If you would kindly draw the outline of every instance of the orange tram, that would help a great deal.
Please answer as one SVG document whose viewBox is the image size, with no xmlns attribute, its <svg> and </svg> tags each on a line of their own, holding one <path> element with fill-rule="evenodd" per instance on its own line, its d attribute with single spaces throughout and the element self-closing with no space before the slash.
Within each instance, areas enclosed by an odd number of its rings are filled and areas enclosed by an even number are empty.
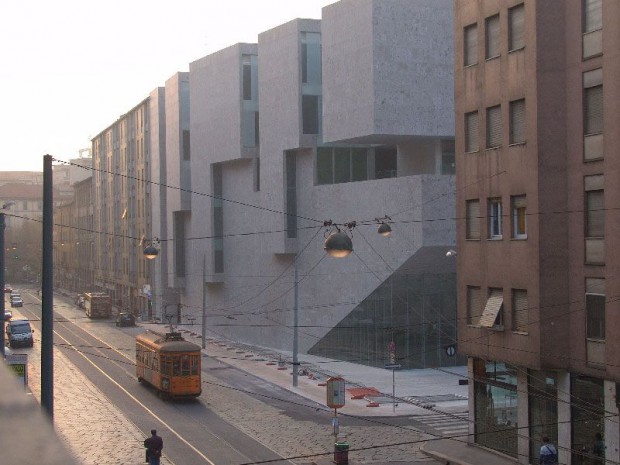
<svg viewBox="0 0 620 465">
<path fill-rule="evenodd" d="M 145 382 L 156 388 L 160 397 L 165 399 L 194 398 L 200 396 L 202 388 L 201 379 L 201 347 L 183 339 L 180 333 L 172 332 L 164 335 L 152 332 L 148 332 L 136 336 L 136 374 L 139 382 Z"/>
</svg>

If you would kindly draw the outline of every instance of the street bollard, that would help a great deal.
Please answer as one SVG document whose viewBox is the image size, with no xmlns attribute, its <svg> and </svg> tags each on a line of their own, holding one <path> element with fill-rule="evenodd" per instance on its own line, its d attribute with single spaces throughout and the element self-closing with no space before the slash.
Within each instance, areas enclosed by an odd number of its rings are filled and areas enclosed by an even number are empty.
<svg viewBox="0 0 620 465">
<path fill-rule="evenodd" d="M 336 442 L 334 452 L 334 464 L 348 465 L 348 458 L 349 444 L 346 442 Z"/>
</svg>

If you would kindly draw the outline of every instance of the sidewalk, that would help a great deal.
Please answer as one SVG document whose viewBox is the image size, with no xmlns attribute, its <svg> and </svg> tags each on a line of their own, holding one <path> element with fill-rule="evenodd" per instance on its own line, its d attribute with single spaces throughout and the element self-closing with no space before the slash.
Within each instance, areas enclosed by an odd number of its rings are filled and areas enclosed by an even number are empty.
<svg viewBox="0 0 620 465">
<path fill-rule="evenodd" d="M 273 350 L 207 338 L 206 354 L 323 405 L 326 403 L 326 390 L 324 383 L 328 376 L 340 376 L 346 379 L 347 388 L 376 388 L 381 394 L 377 396 L 372 394 L 353 400 L 349 391 L 344 406 L 339 412 L 357 416 L 408 416 L 414 418 L 433 414 L 437 417 L 467 413 L 468 385 L 459 385 L 459 380 L 467 378 L 467 371 L 465 366 L 445 368 L 396 371 L 394 375 L 394 387 L 397 404 L 393 404 L 392 389 L 392 371 L 384 369 L 334 360 L 303 354 L 299 355 L 300 369 L 305 375 L 298 377 L 298 387 L 292 387 L 292 356 L 288 353 L 279 354 Z M 423 444 L 419 450 L 437 462 L 428 462 L 452 465 L 515 465 L 517 461 L 489 450 L 467 443 L 467 431 L 464 435 L 456 439 L 431 438 Z M 186 339 L 201 345 L 200 335 L 190 329 L 179 329 Z M 330 456 L 313 461 L 314 465 L 327 465 L 335 463 Z M 146 329 L 162 332 L 162 324 L 143 324 Z M 372 465 L 403 464 L 411 462 L 377 461 Z M 285 369 L 279 369 L 277 361 L 285 359 Z M 355 465 L 362 462 L 349 460 L 349 465 Z M 373 401 L 379 406 L 370 406 Z"/>
<path fill-rule="evenodd" d="M 486 449 L 473 445 L 469 445 L 462 442 L 449 439 L 440 439 L 442 440 L 429 441 L 422 446 L 421 451 L 443 463 L 453 465 L 516 465 L 518 461 L 514 459 L 498 454 Z"/>
</svg>

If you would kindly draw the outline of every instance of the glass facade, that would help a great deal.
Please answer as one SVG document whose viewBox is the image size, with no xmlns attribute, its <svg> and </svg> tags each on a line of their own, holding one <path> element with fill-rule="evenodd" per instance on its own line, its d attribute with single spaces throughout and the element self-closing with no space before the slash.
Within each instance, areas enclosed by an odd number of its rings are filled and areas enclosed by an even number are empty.
<svg viewBox="0 0 620 465">
<path fill-rule="evenodd" d="M 540 449 L 542 445 L 542 437 L 547 436 L 553 445 L 558 445 L 557 381 L 557 377 L 554 372 L 546 371 L 538 371 L 530 370 L 528 373 L 528 393 L 529 415 L 530 459 L 530 463 L 539 463 Z"/>
<path fill-rule="evenodd" d="M 585 376 L 571 375 L 571 415 L 572 465 L 588 465 L 602 463 L 594 453 L 593 448 L 597 433 L 604 439 L 605 412 L 604 407 L 604 381 L 600 379 Z"/>
<path fill-rule="evenodd" d="M 389 344 L 393 341 L 396 348 L 394 361 L 405 369 L 463 365 L 466 359 L 462 356 L 447 356 L 446 348 L 456 343 L 456 286 L 454 273 L 436 274 L 415 274 L 397 271 L 356 307 L 347 316 L 310 350 L 309 354 L 350 361 L 361 364 L 378 367 L 383 367 L 390 362 Z"/>
<path fill-rule="evenodd" d="M 489 362 L 479 359 L 474 359 L 474 397 L 475 419 L 475 442 L 481 445 L 515 457 L 517 456 L 517 439 L 518 433 L 517 410 L 518 405 L 517 398 L 517 369 L 510 365 L 498 362 Z"/>
</svg>

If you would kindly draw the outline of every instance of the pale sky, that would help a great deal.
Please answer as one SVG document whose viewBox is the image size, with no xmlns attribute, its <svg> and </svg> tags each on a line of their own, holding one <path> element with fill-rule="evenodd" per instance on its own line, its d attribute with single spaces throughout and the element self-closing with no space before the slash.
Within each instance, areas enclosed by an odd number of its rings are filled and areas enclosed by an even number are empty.
<svg viewBox="0 0 620 465">
<path fill-rule="evenodd" d="M 296 18 L 321 18 L 321 7 L 336 2 L 331 0 L 22 0 L 3 3 L 0 9 L 0 40 L 2 50 L 0 72 L 0 171 L 42 171 L 44 154 L 64 160 L 77 157 L 80 149 L 89 147 L 91 138 L 110 125 L 178 71 L 188 71 L 190 62 L 239 42 L 257 43 L 258 34 Z"/>
</svg>

